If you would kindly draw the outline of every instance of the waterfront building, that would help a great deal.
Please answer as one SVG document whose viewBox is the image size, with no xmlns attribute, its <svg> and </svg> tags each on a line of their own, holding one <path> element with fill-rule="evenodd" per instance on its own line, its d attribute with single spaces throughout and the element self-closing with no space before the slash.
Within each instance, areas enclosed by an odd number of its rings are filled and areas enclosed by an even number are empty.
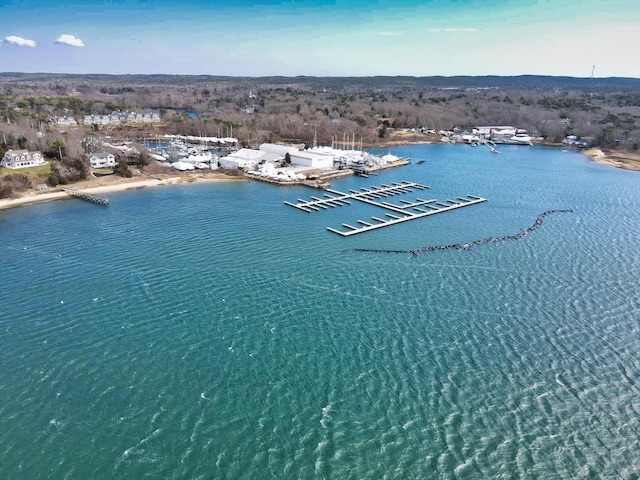
<svg viewBox="0 0 640 480">
<path fill-rule="evenodd" d="M 239 169 L 246 170 L 254 169 L 256 165 L 266 158 L 268 154 L 267 152 L 245 148 L 239 150 L 219 159 L 219 161 L 221 168 L 235 170 Z"/>
<path fill-rule="evenodd" d="M 89 161 L 92 168 L 105 168 L 114 167 L 116 164 L 115 156 L 113 154 L 106 152 L 96 152 L 85 155 Z"/>
<path fill-rule="evenodd" d="M 46 163 L 41 152 L 37 151 L 30 152 L 27 150 L 14 150 L 10 149 L 5 154 L 0 162 L 0 165 L 12 169 L 17 169 L 45 165 Z"/>
<path fill-rule="evenodd" d="M 289 153 L 291 162 L 292 165 L 296 165 L 320 169 L 332 169 L 334 162 L 334 156 L 310 151 L 295 151 Z"/>
<path fill-rule="evenodd" d="M 288 153 L 296 152 L 300 150 L 297 146 L 268 143 L 262 143 L 259 148 L 260 151 L 267 152 L 280 155 L 283 157 Z"/>
<path fill-rule="evenodd" d="M 473 128 L 472 133 L 482 138 L 491 138 L 492 135 L 514 135 L 517 133 L 517 129 L 512 126 L 477 126 Z"/>
</svg>

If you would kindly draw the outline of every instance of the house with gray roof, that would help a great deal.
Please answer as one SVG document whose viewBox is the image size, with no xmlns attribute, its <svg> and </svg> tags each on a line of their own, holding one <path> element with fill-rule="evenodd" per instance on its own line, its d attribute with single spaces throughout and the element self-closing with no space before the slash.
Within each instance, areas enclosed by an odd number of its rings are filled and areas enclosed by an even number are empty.
<svg viewBox="0 0 640 480">
<path fill-rule="evenodd" d="M 25 168 L 37 166 L 46 165 L 46 162 L 41 152 L 37 151 L 31 152 L 27 150 L 15 150 L 9 149 L 4 155 L 0 162 L 0 166 L 3 166 L 7 168 L 14 169 Z"/>
<path fill-rule="evenodd" d="M 85 155 L 89 161 L 92 168 L 107 168 L 114 167 L 116 164 L 115 156 L 113 154 L 106 152 L 96 152 Z"/>
</svg>

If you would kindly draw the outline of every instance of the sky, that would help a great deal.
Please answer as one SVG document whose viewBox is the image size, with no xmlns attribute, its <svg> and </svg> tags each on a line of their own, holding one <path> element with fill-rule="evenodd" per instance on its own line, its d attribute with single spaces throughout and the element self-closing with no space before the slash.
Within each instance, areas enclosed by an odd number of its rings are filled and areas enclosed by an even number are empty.
<svg viewBox="0 0 640 480">
<path fill-rule="evenodd" d="M 640 77 L 640 1 L 634 0 L 289 0 L 0 0 L 0 72 L 93 73 L 120 74 L 195 74 L 241 76 L 393 76 L 518 75 L 525 74 L 582 77 Z"/>
</svg>

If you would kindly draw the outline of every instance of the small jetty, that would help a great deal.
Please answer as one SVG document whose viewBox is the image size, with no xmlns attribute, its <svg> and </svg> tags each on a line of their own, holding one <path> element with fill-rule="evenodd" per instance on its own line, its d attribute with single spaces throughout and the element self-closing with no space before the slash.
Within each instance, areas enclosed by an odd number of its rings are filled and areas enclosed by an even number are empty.
<svg viewBox="0 0 640 480">
<path fill-rule="evenodd" d="M 109 206 L 109 201 L 107 198 L 91 195 L 81 191 L 68 189 L 64 189 L 65 192 L 71 196 L 77 198 L 99 205 L 104 206 Z"/>
<path fill-rule="evenodd" d="M 284 202 L 285 204 L 308 213 L 349 205 L 353 200 L 375 206 L 393 213 L 386 213 L 384 218 L 372 216 L 370 221 L 357 220 L 358 226 L 342 223 L 343 229 L 337 229 L 327 226 L 327 230 L 345 237 L 400 223 L 484 202 L 485 198 L 472 195 L 468 195 L 451 200 L 440 201 L 436 199 L 423 200 L 419 198 L 414 201 L 400 200 L 399 204 L 395 204 L 382 200 L 392 196 L 409 193 L 415 190 L 427 190 L 428 186 L 412 182 L 405 181 L 401 182 L 394 182 L 390 185 L 373 186 L 359 189 L 361 191 L 351 190 L 347 193 L 325 188 L 324 198 L 314 196 L 309 200 L 298 199 L 298 203 Z"/>
<path fill-rule="evenodd" d="M 349 167 L 350 171 L 351 169 L 355 175 L 358 176 L 366 178 L 370 175 L 377 175 L 377 172 L 373 170 L 372 169 L 362 165 L 356 165 L 354 164 Z"/>
<path fill-rule="evenodd" d="M 501 153 L 496 147 L 496 143 L 490 140 L 482 140 L 482 142 L 481 143 L 487 147 L 492 152 L 490 153 L 499 154 Z"/>
</svg>

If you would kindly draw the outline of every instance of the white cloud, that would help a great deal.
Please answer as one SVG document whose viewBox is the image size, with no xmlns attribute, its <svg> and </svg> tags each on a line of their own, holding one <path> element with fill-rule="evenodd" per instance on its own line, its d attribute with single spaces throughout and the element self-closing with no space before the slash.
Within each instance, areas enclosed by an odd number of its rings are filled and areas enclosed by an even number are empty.
<svg viewBox="0 0 640 480">
<path fill-rule="evenodd" d="M 479 31 L 475 28 L 446 28 L 442 29 L 438 28 L 429 28 L 428 31 L 431 32 L 476 32 Z"/>
<path fill-rule="evenodd" d="M 400 32 L 379 32 L 379 35 L 384 36 L 399 36 L 404 35 Z"/>
<path fill-rule="evenodd" d="M 36 46 L 36 42 L 34 40 L 22 38 L 22 37 L 11 35 L 13 36 L 7 36 L 4 40 L 8 43 L 14 45 L 31 47 L 35 47 Z"/>
<path fill-rule="evenodd" d="M 67 34 L 62 34 L 57 38 L 56 43 L 64 44 L 76 47 L 84 47 L 85 45 L 82 40 L 78 38 L 73 35 Z"/>
</svg>

